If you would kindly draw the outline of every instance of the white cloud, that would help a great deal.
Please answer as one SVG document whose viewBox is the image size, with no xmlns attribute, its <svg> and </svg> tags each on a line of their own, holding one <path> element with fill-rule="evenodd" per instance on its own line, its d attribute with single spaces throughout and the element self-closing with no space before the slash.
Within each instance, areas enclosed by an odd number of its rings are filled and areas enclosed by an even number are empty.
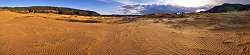
<svg viewBox="0 0 250 55">
<path fill-rule="evenodd" d="M 204 10 L 212 8 L 214 6 L 219 5 L 225 3 L 232 3 L 249 4 L 250 2 L 250 0 L 101 0 L 104 1 L 109 1 L 118 3 L 123 4 L 120 9 L 121 13 L 126 14 L 147 14 L 161 12 L 171 13 L 182 12 L 195 12 L 204 11 Z"/>
<path fill-rule="evenodd" d="M 108 2 L 108 1 L 120 3 L 126 5 L 134 5 L 138 4 L 145 5 L 150 5 L 154 4 L 161 5 L 173 5 L 188 6 L 192 6 L 190 7 L 195 6 L 202 6 L 210 4 L 215 4 L 215 2 L 211 0 L 100 0 L 98 1 L 103 1 Z"/>
<path fill-rule="evenodd" d="M 148 5 L 152 4 L 167 5 L 186 5 L 186 4 L 194 6 L 210 5 L 216 5 L 224 3 L 242 3 L 243 4 L 250 3 L 250 0 L 101 0 L 104 1 L 111 1 L 120 3 L 125 5 L 129 5 L 142 4 L 143 5 L 150 4 Z"/>
<path fill-rule="evenodd" d="M 157 0 L 100 0 L 98 1 L 109 2 L 115 2 L 120 3 L 125 5 L 129 5 L 140 4 L 155 4 Z"/>
<path fill-rule="evenodd" d="M 203 11 L 210 8 L 211 7 L 194 7 L 196 8 L 192 7 L 185 7 L 170 5 L 125 5 L 127 6 L 122 6 L 120 12 L 124 14 L 145 14 L 160 13 L 171 13 L 186 12 L 192 12 Z"/>
</svg>

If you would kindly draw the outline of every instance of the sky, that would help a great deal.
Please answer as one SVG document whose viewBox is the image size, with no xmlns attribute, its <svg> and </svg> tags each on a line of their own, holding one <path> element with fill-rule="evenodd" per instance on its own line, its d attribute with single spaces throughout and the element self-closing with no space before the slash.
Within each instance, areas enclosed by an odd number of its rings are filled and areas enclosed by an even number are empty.
<svg viewBox="0 0 250 55">
<path fill-rule="evenodd" d="M 66 7 L 79 9 L 88 10 L 95 11 L 102 14 L 108 14 L 115 13 L 116 8 L 122 4 L 118 3 L 112 3 L 96 0 L 1 0 L 0 3 L 0 7 L 7 7 L 5 6 L 12 7 L 20 7 L 35 6 L 51 6 Z"/>
<path fill-rule="evenodd" d="M 3 7 L 7 6 L 14 7 L 18 7 L 35 6 L 53 6 L 66 7 L 79 9 L 95 11 L 102 14 L 121 14 L 120 10 L 124 8 L 124 6 L 131 5 L 139 5 L 137 4 L 143 5 L 147 7 L 146 5 L 150 5 L 150 6 L 154 4 L 159 5 L 174 5 L 180 7 L 191 7 L 189 8 L 197 7 L 201 7 L 211 5 L 217 5 L 225 3 L 234 3 L 249 4 L 250 2 L 250 0 L 1 0 L 0 2 L 0 6 Z M 158 6 L 152 8 L 157 9 L 165 6 Z M 140 7 L 141 11 L 142 10 L 146 9 L 143 6 L 142 8 Z M 137 6 L 136 8 L 138 8 Z M 150 9 L 152 9 L 151 7 Z"/>
</svg>

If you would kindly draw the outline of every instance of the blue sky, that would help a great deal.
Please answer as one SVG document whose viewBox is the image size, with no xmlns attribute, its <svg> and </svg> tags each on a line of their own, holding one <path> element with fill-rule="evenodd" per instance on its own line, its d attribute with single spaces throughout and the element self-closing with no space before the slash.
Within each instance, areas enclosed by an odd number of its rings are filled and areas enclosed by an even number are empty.
<svg viewBox="0 0 250 55">
<path fill-rule="evenodd" d="M 186 7 L 199 7 L 209 5 L 215 5 L 223 3 L 241 3 L 245 4 L 250 3 L 250 0 L 1 0 L 0 2 L 0 6 L 2 7 L 7 6 L 16 7 L 16 6 L 20 7 L 29 6 L 53 6 L 66 7 L 80 9 L 86 10 L 90 10 L 95 11 L 102 14 L 121 14 L 118 12 L 117 11 L 121 9 L 121 6 L 130 5 L 134 5 L 138 4 L 149 5 L 155 4 L 162 5 L 176 5 Z M 143 8 L 142 9 L 143 11 Z"/>
<path fill-rule="evenodd" d="M 112 2 L 107 2 L 96 0 L 1 0 L 0 2 L 0 6 L 2 7 L 7 6 L 16 7 L 16 6 L 20 7 L 29 6 L 53 6 L 66 7 L 79 9 L 88 10 L 96 11 L 96 12 L 104 14 L 111 14 L 116 12 L 117 11 L 113 11 L 122 4 L 118 3 Z"/>
</svg>

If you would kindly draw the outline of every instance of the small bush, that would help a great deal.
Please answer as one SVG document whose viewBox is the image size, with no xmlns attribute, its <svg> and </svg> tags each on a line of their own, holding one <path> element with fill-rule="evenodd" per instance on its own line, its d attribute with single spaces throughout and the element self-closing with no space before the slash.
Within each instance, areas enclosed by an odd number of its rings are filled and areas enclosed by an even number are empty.
<svg viewBox="0 0 250 55">
<path fill-rule="evenodd" d="M 102 21 L 92 20 L 67 20 L 70 22 L 76 22 L 89 23 L 102 23 Z"/>
</svg>

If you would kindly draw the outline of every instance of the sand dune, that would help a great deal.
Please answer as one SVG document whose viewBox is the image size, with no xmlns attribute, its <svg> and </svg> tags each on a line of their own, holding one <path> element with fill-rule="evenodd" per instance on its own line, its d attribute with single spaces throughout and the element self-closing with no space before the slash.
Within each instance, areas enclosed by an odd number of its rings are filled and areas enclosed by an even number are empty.
<svg viewBox="0 0 250 55">
<path fill-rule="evenodd" d="M 169 24 L 159 23 L 154 23 L 143 21 L 134 22 L 130 23 L 119 24 L 99 23 L 88 23 L 72 22 L 57 20 L 55 19 L 60 19 L 71 18 L 66 15 L 46 14 L 23 14 L 15 13 L 7 11 L 0 11 L 0 55 L 249 55 L 250 41 L 249 39 L 250 33 L 246 31 L 230 32 L 232 31 L 213 31 L 201 29 L 192 28 L 188 29 L 175 29 L 167 26 Z M 76 16 L 75 19 L 81 19 L 79 18 L 85 19 L 81 16 Z"/>
</svg>

